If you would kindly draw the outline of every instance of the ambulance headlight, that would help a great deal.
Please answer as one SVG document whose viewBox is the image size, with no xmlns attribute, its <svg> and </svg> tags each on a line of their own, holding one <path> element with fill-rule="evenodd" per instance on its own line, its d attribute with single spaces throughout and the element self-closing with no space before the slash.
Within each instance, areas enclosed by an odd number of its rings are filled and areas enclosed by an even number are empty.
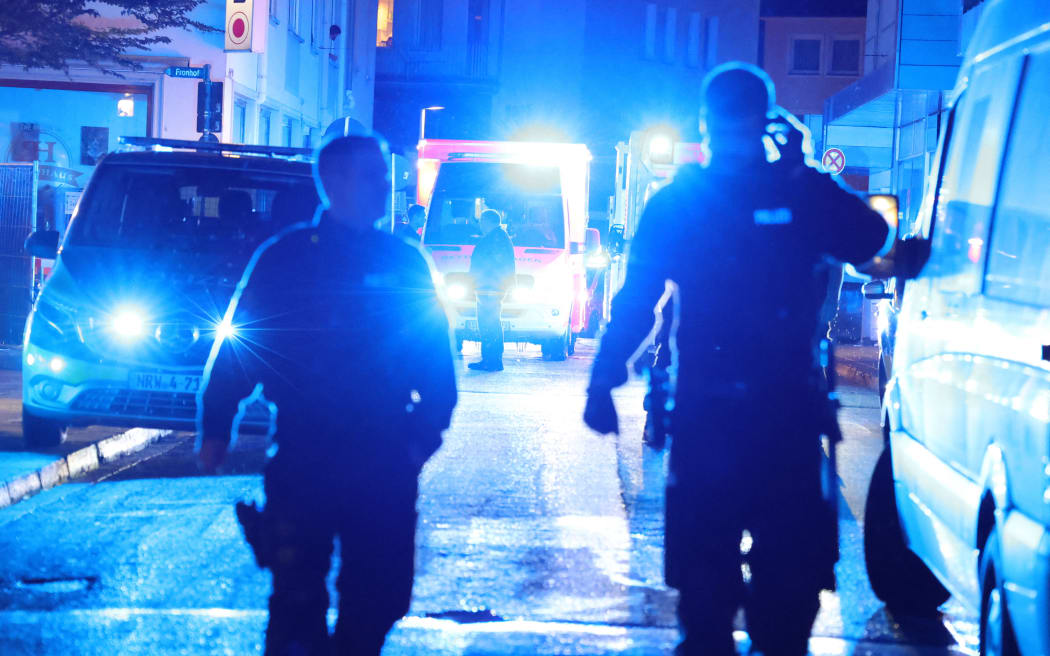
<svg viewBox="0 0 1050 656">
<path fill-rule="evenodd" d="M 673 161 L 674 141 L 670 134 L 656 133 L 648 140 L 648 154 L 649 160 L 655 163 L 670 163 Z"/>
<path fill-rule="evenodd" d="M 529 287 L 518 286 L 513 288 L 510 295 L 510 301 L 517 303 L 528 303 L 535 300 L 535 293 L 533 289 Z"/>
<path fill-rule="evenodd" d="M 608 254 L 603 251 L 599 251 L 588 256 L 586 260 L 586 267 L 590 269 L 602 269 L 609 265 L 610 260 Z"/>
<path fill-rule="evenodd" d="M 455 301 L 462 300 L 467 297 L 467 290 L 466 286 L 460 283 L 452 283 L 446 287 L 446 294 L 449 299 Z"/>
</svg>

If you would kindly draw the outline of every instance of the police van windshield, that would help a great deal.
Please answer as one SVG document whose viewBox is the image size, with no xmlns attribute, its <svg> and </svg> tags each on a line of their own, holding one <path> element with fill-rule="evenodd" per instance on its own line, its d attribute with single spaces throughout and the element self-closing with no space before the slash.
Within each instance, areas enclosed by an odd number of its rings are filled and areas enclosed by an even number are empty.
<svg viewBox="0 0 1050 656">
<path fill-rule="evenodd" d="M 114 165 L 99 167 L 72 226 L 67 244 L 73 246 L 95 246 L 204 253 L 250 251 L 285 225 L 312 218 L 318 202 L 311 178 L 305 175 L 196 166 Z"/>
<path fill-rule="evenodd" d="M 440 166 L 428 214 L 423 244 L 467 245 L 476 243 L 480 237 L 479 218 L 484 209 L 499 210 L 515 247 L 565 248 L 565 232 L 559 169 L 555 166 L 540 166 L 486 162 L 449 162 Z"/>
</svg>

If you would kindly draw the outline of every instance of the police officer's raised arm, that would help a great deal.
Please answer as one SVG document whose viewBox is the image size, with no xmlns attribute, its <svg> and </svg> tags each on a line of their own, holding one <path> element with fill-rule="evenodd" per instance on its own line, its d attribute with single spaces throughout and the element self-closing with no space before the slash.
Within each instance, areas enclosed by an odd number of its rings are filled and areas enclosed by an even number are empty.
<svg viewBox="0 0 1050 656">
<path fill-rule="evenodd" d="M 810 169 L 807 173 L 813 188 L 812 197 L 818 199 L 816 213 L 820 220 L 819 237 L 826 253 L 838 260 L 860 266 L 878 255 L 884 255 L 892 245 L 894 236 L 893 231 L 880 214 L 869 207 L 862 197 L 844 188 L 829 176 Z"/>
</svg>

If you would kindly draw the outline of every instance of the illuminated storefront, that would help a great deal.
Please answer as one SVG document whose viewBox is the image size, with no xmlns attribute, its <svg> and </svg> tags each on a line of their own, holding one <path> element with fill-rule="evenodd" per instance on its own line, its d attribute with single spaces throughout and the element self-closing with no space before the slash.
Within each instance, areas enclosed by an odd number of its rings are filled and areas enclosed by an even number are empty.
<svg viewBox="0 0 1050 656">
<path fill-rule="evenodd" d="M 83 187 L 101 157 L 118 145 L 119 136 L 149 136 L 153 110 L 152 88 L 145 86 L 67 83 L 17 80 L 0 80 L 0 163 L 39 163 L 39 182 L 36 227 L 63 230 Z"/>
</svg>

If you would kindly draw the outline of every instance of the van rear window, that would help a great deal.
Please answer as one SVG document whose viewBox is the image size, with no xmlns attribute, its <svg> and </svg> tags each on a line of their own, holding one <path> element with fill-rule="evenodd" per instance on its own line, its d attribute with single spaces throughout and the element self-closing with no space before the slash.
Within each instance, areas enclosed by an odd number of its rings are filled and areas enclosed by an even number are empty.
<svg viewBox="0 0 1050 656">
<path fill-rule="evenodd" d="M 448 162 L 440 166 L 429 210 L 423 240 L 425 244 L 475 244 L 481 236 L 478 221 L 483 210 L 494 209 L 500 212 L 514 245 L 524 247 L 565 248 L 565 231 L 559 167 L 485 162 Z"/>
<path fill-rule="evenodd" d="M 194 166 L 137 166 L 111 165 L 97 170 L 70 230 L 69 245 L 172 250 L 190 252 L 250 251 L 278 230 L 292 223 L 311 219 L 319 202 L 311 178 L 306 176 Z"/>
</svg>

